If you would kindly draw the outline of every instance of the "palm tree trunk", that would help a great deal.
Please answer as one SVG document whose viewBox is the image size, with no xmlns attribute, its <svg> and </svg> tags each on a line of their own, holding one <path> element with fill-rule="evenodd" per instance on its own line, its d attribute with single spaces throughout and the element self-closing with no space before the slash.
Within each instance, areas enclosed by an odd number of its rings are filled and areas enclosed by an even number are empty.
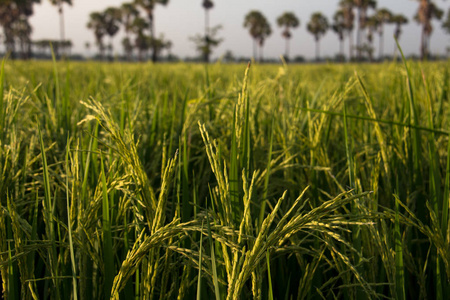
<svg viewBox="0 0 450 300">
<path fill-rule="evenodd" d="M 353 58 L 353 30 L 352 30 L 348 32 L 349 44 L 349 60 L 350 62 Z"/>
<path fill-rule="evenodd" d="M 262 63 L 263 63 L 264 59 L 263 58 L 263 46 L 262 45 L 259 47 L 260 49 L 259 62 Z"/>
<path fill-rule="evenodd" d="M 421 37 L 421 60 L 424 60 L 426 56 L 426 36 L 425 27 L 423 27 Z"/>
<path fill-rule="evenodd" d="M 357 10 L 358 12 L 357 17 L 358 19 L 357 34 L 356 46 L 357 50 L 357 59 L 360 60 L 361 58 L 361 10 L 359 7 Z"/>
<path fill-rule="evenodd" d="M 431 0 L 421 0 L 419 11 L 419 20 L 421 21 L 422 25 L 421 46 L 421 59 L 423 60 L 427 57 L 428 53 L 427 45 L 428 35 L 427 30 L 426 28 L 430 21 L 429 19 L 430 1 Z M 420 19 L 421 14 L 422 18 Z"/>
<path fill-rule="evenodd" d="M 286 38 L 285 53 L 285 59 L 288 60 L 289 60 L 289 38 Z"/>
<path fill-rule="evenodd" d="M 340 55 L 343 59 L 344 55 L 344 42 L 343 38 L 338 39 L 340 40 Z"/>
<path fill-rule="evenodd" d="M 205 46 L 207 47 L 205 50 L 204 55 L 204 59 L 205 63 L 209 63 L 209 10 L 207 9 L 205 9 Z"/>
<path fill-rule="evenodd" d="M 59 0 L 58 3 L 58 10 L 60 18 L 60 36 L 61 44 L 64 42 L 65 38 L 65 34 L 64 17 L 63 4 L 61 0 Z M 63 49 L 62 54 L 64 56 L 65 56 L 65 52 Z"/>
<path fill-rule="evenodd" d="M 157 50 L 155 44 L 155 37 L 154 22 L 153 9 L 152 11 L 148 13 L 150 35 L 152 43 L 151 47 L 152 49 L 152 62 L 154 62 L 154 64 L 157 60 Z"/>
<path fill-rule="evenodd" d="M 381 28 L 379 34 L 380 38 L 379 45 L 379 58 L 381 62 L 383 59 L 384 51 L 383 47 L 384 49 L 384 32 L 382 26 Z M 379 25 L 381 26 L 383 25 Z"/>
<path fill-rule="evenodd" d="M 256 62 L 257 60 L 257 42 L 255 38 L 253 41 L 253 58 Z"/>
<path fill-rule="evenodd" d="M 316 61 L 319 61 L 320 57 L 320 50 L 319 39 L 316 39 Z"/>
</svg>

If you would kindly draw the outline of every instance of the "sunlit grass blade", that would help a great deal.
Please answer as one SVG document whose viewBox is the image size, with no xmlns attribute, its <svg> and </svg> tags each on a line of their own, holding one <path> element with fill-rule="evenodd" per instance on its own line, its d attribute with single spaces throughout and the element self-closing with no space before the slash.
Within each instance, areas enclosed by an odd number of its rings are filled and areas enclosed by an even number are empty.
<svg viewBox="0 0 450 300">
<path fill-rule="evenodd" d="M 264 219 L 266 204 L 267 200 L 268 201 L 267 197 L 269 188 L 269 180 L 271 171 L 272 153 L 273 147 L 274 127 L 274 123 L 275 119 L 276 118 L 272 117 L 272 122 L 270 130 L 269 148 L 267 162 L 266 169 L 266 173 L 264 181 L 264 189 L 259 216 L 259 226 L 260 228 Z"/>
<path fill-rule="evenodd" d="M 43 171 L 44 199 L 43 211 L 45 223 L 46 231 L 47 238 L 51 241 L 51 250 L 48 257 L 53 282 L 55 290 L 56 297 L 60 297 L 59 276 L 59 271 L 57 253 L 56 244 L 57 246 L 56 236 L 54 227 L 55 227 L 54 217 L 55 217 L 54 209 L 55 207 L 51 196 L 50 179 L 45 148 L 41 130 L 39 126 L 38 128 Z"/>
<path fill-rule="evenodd" d="M 203 251 L 202 253 L 203 248 L 202 243 L 203 245 L 203 234 L 200 234 L 199 253 L 199 258 L 198 265 L 199 267 L 197 281 L 197 294 L 196 298 L 197 300 L 201 300 L 202 278 L 202 265 L 203 255 L 202 257 Z M 203 228 L 204 224 L 202 220 L 201 233 L 203 233 Z"/>
<path fill-rule="evenodd" d="M 221 298 L 219 288 L 219 284 L 218 280 L 217 269 L 215 253 L 215 244 L 212 237 L 210 222 L 209 215 L 208 211 L 206 209 L 207 215 L 207 223 L 208 237 L 210 246 L 211 256 L 211 262 L 213 277 L 214 292 L 216 300 L 220 300 Z"/>
<path fill-rule="evenodd" d="M 400 229 L 399 212 L 399 203 L 400 199 L 394 194 L 395 202 L 395 215 L 394 232 L 395 254 L 395 277 L 396 295 L 396 299 L 402 300 L 406 300 L 405 289 L 404 264 L 403 258 L 403 254 L 402 237 Z"/>
<path fill-rule="evenodd" d="M 273 295 L 272 280 L 271 272 L 270 261 L 270 256 L 269 251 L 266 251 L 267 272 L 268 280 L 268 298 L 269 300 L 273 300 L 274 299 Z"/>
<path fill-rule="evenodd" d="M 101 173 L 102 195 L 102 221 L 103 239 L 103 243 L 102 247 L 104 259 L 104 269 L 105 275 L 104 291 L 105 299 L 109 299 L 110 297 L 115 274 L 114 269 L 114 258 L 112 243 L 111 221 L 110 218 L 110 207 L 109 203 L 108 190 L 106 180 L 105 169 L 103 159 L 103 155 L 101 155 Z"/>
<path fill-rule="evenodd" d="M 5 85 L 4 87 L 5 81 L 5 69 L 4 71 L 5 66 L 5 62 L 6 58 L 3 58 L 2 60 L 0 72 L 0 131 L 0 137 L 4 138 L 3 137 L 4 125 L 4 118 L 5 120 L 4 111 L 4 91 Z"/>
<path fill-rule="evenodd" d="M 69 166 L 69 157 L 70 145 L 70 141 L 68 138 L 66 149 L 65 165 L 66 177 L 66 197 L 67 219 L 67 224 L 69 239 L 69 243 L 70 257 L 72 272 L 72 281 L 73 285 L 72 290 L 74 299 L 77 300 L 78 298 L 77 278 L 76 265 L 75 255 L 72 234 L 72 224 L 71 226 L 72 221 L 70 213 L 71 209 L 70 201 L 69 184 L 69 173 L 70 175 Z M 72 199 L 72 206 L 73 204 L 73 197 Z"/>
</svg>

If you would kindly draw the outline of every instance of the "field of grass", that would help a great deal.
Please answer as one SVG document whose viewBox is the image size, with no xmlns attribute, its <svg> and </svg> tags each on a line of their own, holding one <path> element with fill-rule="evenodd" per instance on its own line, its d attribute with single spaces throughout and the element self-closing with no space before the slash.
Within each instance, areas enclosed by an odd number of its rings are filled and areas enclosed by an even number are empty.
<svg viewBox="0 0 450 300">
<path fill-rule="evenodd" d="M 0 264 L 3 295 L 6 299 L 217 299 L 445 299 L 450 292 L 450 231 L 449 208 L 450 180 L 450 63 L 389 63 L 377 65 L 254 65 L 248 69 L 246 65 L 125 64 L 25 62 L 5 61 L 0 76 Z"/>
</svg>

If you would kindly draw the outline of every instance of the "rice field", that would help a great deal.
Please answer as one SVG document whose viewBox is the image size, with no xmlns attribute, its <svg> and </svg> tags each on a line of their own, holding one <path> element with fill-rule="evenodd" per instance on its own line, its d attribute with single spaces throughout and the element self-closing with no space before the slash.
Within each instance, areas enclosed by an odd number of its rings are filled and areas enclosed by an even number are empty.
<svg viewBox="0 0 450 300">
<path fill-rule="evenodd" d="M 0 78 L 0 266 L 4 299 L 446 299 L 450 291 L 450 231 L 449 208 L 450 180 L 450 97 L 449 62 L 424 63 L 400 61 L 375 65 L 248 65 L 143 64 L 3 61 Z"/>
</svg>

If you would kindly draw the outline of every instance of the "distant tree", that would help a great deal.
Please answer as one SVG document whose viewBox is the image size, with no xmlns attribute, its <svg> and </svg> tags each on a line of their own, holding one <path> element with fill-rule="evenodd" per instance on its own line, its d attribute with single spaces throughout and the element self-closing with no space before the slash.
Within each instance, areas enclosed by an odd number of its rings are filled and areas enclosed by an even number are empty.
<svg viewBox="0 0 450 300">
<path fill-rule="evenodd" d="M 152 45 L 153 50 L 157 52 L 158 57 L 161 56 L 162 52 L 166 49 L 170 49 L 172 46 L 172 45 L 171 41 L 165 39 L 164 35 L 162 33 L 158 38 L 151 40 L 150 41 L 150 45 Z"/>
<path fill-rule="evenodd" d="M 124 53 L 126 53 L 127 59 L 129 61 L 131 61 L 132 56 L 133 52 L 133 48 L 134 48 L 132 43 L 129 37 L 124 37 L 122 40 L 122 46 L 124 50 Z"/>
<path fill-rule="evenodd" d="M 110 38 L 110 43 L 108 44 L 112 47 L 108 47 L 109 51 L 109 59 L 112 60 L 113 44 L 113 39 L 114 37 L 118 32 L 120 28 L 121 19 L 122 15 L 122 12 L 120 8 L 112 7 L 110 7 L 105 10 L 103 14 L 104 16 L 105 27 L 106 33 Z"/>
<path fill-rule="evenodd" d="M 340 48 L 339 55 L 344 58 L 344 40 L 346 29 L 346 22 L 344 12 L 341 8 L 340 10 L 336 11 L 334 15 L 333 16 L 333 24 L 331 25 L 331 29 L 335 32 L 338 37 L 340 44 Z"/>
<path fill-rule="evenodd" d="M 145 29 L 150 25 L 146 22 L 146 20 L 140 17 L 136 17 L 133 21 L 130 28 L 132 32 L 136 35 L 134 42 L 135 47 L 137 48 L 138 54 L 138 61 L 142 61 L 144 57 L 143 56 L 146 51 L 150 48 L 149 41 L 145 33 Z"/>
<path fill-rule="evenodd" d="M 447 13 L 447 16 L 442 25 L 442 28 L 450 34 L 450 7 Z"/>
<path fill-rule="evenodd" d="M 14 34 L 17 38 L 20 48 L 21 55 L 22 59 L 29 59 L 31 56 L 31 38 L 32 28 L 28 21 L 27 17 L 21 16 L 15 23 L 14 21 L 14 26 L 13 28 Z"/>
<path fill-rule="evenodd" d="M 420 2 L 418 10 L 414 18 L 418 23 L 422 25 L 422 30 L 420 52 L 422 60 L 428 57 L 429 53 L 429 47 L 430 39 L 433 29 L 432 25 L 431 23 L 433 19 L 441 19 L 443 15 L 443 11 L 439 8 L 430 0 L 419 0 Z"/>
<path fill-rule="evenodd" d="M 342 11 L 344 22 L 344 29 L 347 34 L 349 42 L 349 60 L 353 60 L 353 48 L 354 50 L 353 42 L 353 38 L 354 22 L 355 16 L 353 11 L 354 5 L 353 0 L 341 0 L 339 3 L 340 10 Z"/>
<path fill-rule="evenodd" d="M 104 59 L 104 55 L 105 47 L 103 41 L 103 37 L 107 34 L 106 27 L 107 27 L 104 14 L 99 12 L 94 12 L 90 14 L 89 21 L 87 24 L 88 28 L 93 30 L 94 32 L 95 37 L 97 46 L 99 47 L 100 59 Z"/>
<path fill-rule="evenodd" d="M 373 61 L 373 54 L 374 50 L 373 43 L 373 34 L 377 31 L 378 31 L 381 24 L 379 19 L 376 14 L 372 16 L 367 18 L 365 25 L 365 27 L 367 30 L 367 43 L 364 44 L 360 46 L 361 48 L 362 46 L 361 51 L 367 53 L 370 61 Z"/>
<path fill-rule="evenodd" d="M 402 32 L 401 26 L 402 26 L 408 23 L 408 19 L 404 15 L 398 14 L 399 15 L 394 15 L 392 18 L 392 23 L 396 25 L 394 32 L 394 37 L 398 40 L 399 40 Z"/>
<path fill-rule="evenodd" d="M 326 33 L 329 28 L 328 20 L 327 19 L 322 13 L 318 12 L 312 14 L 311 18 L 307 25 L 307 29 L 314 37 L 316 44 L 316 60 L 318 61 L 320 57 L 320 40 Z"/>
<path fill-rule="evenodd" d="M 87 53 L 87 57 L 91 56 L 90 55 L 90 53 L 89 55 L 91 45 L 90 42 L 85 42 L 85 48 Z"/>
<path fill-rule="evenodd" d="M 148 18 L 148 22 L 150 34 L 150 38 L 155 41 L 155 36 L 154 15 L 154 11 L 155 7 L 157 4 L 166 5 L 168 4 L 169 0 L 135 0 L 135 3 L 141 7 L 146 13 Z M 156 48 L 153 49 L 152 57 L 152 61 L 155 62 L 157 61 L 157 51 L 156 46 L 158 45 L 152 45 Z"/>
<path fill-rule="evenodd" d="M 223 58 L 223 59 L 225 62 L 229 62 L 230 63 L 235 61 L 236 59 L 232 51 L 231 50 L 227 50 L 224 55 Z"/>
<path fill-rule="evenodd" d="M 244 23 L 243 27 L 248 28 L 250 34 L 254 40 L 253 47 L 253 56 L 256 60 L 256 46 L 259 45 L 260 50 L 259 61 L 263 61 L 262 49 L 266 38 L 271 35 L 271 27 L 269 23 L 265 17 L 261 12 L 257 11 L 250 11 L 245 17 Z"/>
<path fill-rule="evenodd" d="M 375 9 L 377 4 L 376 0 L 353 0 L 354 6 L 356 8 L 358 15 L 357 40 L 356 44 L 358 56 L 358 59 L 361 59 L 361 47 L 363 43 L 362 36 L 362 31 L 365 27 L 365 24 L 368 18 L 367 17 L 367 13 L 369 8 Z"/>
<path fill-rule="evenodd" d="M 384 50 L 384 36 L 383 38 L 384 32 L 384 24 L 392 23 L 393 19 L 393 15 L 391 11 L 390 12 L 387 8 L 383 8 L 378 10 L 374 16 L 378 21 L 378 32 L 380 40 L 379 49 L 379 58 L 382 59 Z"/>
<path fill-rule="evenodd" d="M 121 21 L 124 27 L 125 34 L 125 38 L 122 41 L 127 58 L 127 60 L 131 60 L 132 56 L 132 53 L 133 49 L 130 36 L 132 24 L 135 18 L 139 16 L 139 12 L 134 3 L 129 2 L 127 3 L 123 3 L 120 8 L 121 10 Z M 127 40 L 127 47 L 125 47 L 124 45 L 124 41 Z"/>
<path fill-rule="evenodd" d="M 300 26 L 300 22 L 299 20 L 293 12 L 286 12 L 277 19 L 277 23 L 279 27 L 284 27 L 284 32 L 283 30 L 282 36 L 286 39 L 286 43 L 285 54 L 286 59 L 289 59 L 289 53 L 290 47 L 289 42 L 292 36 L 290 29 L 292 28 L 296 28 Z"/>
<path fill-rule="evenodd" d="M 18 1 L 8 0 L 2 0 L 0 3 L 0 24 L 3 28 L 5 48 L 6 52 L 10 52 L 11 57 L 13 60 L 16 56 L 16 42 L 18 43 L 21 50 L 21 57 L 26 59 L 31 57 L 31 39 L 30 37 L 32 29 L 29 23 L 29 18 L 33 13 L 33 4 L 39 2 L 39 0 L 22 0 Z"/>
<path fill-rule="evenodd" d="M 206 48 L 202 52 L 204 56 L 204 60 L 207 64 L 209 62 L 210 58 L 211 49 L 209 49 L 211 34 L 210 30 L 209 17 L 209 11 L 214 7 L 214 3 L 210 0 L 203 0 L 202 7 L 204 8 L 205 12 L 205 25 L 204 44 Z"/>
<path fill-rule="evenodd" d="M 66 40 L 65 35 L 65 30 L 63 4 L 66 3 L 69 5 L 72 5 L 72 0 L 50 0 L 51 4 L 55 6 L 57 6 L 59 15 L 60 17 L 60 40 L 61 42 L 65 40 Z"/>
<path fill-rule="evenodd" d="M 218 46 L 223 40 L 223 39 L 217 37 L 218 32 L 222 29 L 222 28 L 221 24 L 210 29 L 208 35 L 205 37 L 200 34 L 190 38 L 190 39 L 195 45 L 197 51 L 200 54 L 204 61 L 208 63 L 213 48 Z"/>
</svg>

